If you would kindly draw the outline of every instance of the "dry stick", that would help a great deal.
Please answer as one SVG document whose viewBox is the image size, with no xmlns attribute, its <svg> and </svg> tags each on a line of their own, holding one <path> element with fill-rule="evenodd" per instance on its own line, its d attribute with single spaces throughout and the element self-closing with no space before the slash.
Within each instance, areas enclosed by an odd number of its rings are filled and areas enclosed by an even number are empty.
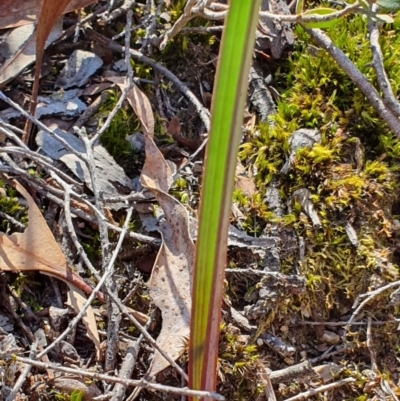
<svg viewBox="0 0 400 401">
<path fill-rule="evenodd" d="M 310 359 L 310 362 L 313 364 L 317 363 L 321 361 L 332 357 L 333 356 L 343 353 L 352 349 L 348 347 L 342 347 L 332 352 L 330 352 L 326 354 L 325 353 L 322 355 L 318 357 Z"/>
<path fill-rule="evenodd" d="M 132 68 L 130 64 L 130 55 L 126 50 L 125 55 L 125 62 L 127 70 L 127 74 L 128 84 L 124 89 L 119 100 L 112 111 L 108 116 L 104 124 L 100 130 L 98 130 L 94 136 L 90 141 L 90 146 L 93 147 L 96 142 L 100 137 L 108 128 L 112 121 L 115 116 L 122 106 L 124 101 L 126 100 L 127 96 L 133 85 L 133 73 Z M 127 19 L 125 39 L 125 48 L 128 47 L 129 49 L 131 34 L 132 18 L 133 14 L 132 10 L 129 10 L 127 14 Z"/>
<path fill-rule="evenodd" d="M 184 27 L 181 29 L 181 33 L 187 33 L 202 34 L 200 33 L 208 34 L 216 32 L 222 32 L 226 26 L 222 25 L 217 25 L 219 26 L 200 27 L 202 26 L 196 27 Z"/>
<path fill-rule="evenodd" d="M 130 378 L 136 365 L 136 361 L 139 353 L 139 349 L 140 345 L 144 338 L 142 333 L 136 341 L 129 341 L 129 345 L 126 352 L 126 355 L 121 365 L 119 376 L 121 378 Z M 127 388 L 128 387 L 121 383 L 117 383 L 113 390 L 113 394 L 112 401 L 122 401 Z M 144 328 L 147 330 L 152 322 L 153 313 L 151 317 Z"/>
<path fill-rule="evenodd" d="M 371 369 L 374 373 L 378 373 L 378 368 L 376 356 L 376 350 L 373 343 L 372 334 L 372 326 L 371 321 L 372 321 L 371 317 L 368 317 L 367 336 L 367 342 L 366 340 L 367 347 L 370 353 L 371 359 Z"/>
<path fill-rule="evenodd" d="M 21 148 L 25 149 L 29 149 L 29 147 L 13 132 L 11 131 L 14 131 L 20 134 L 20 135 L 24 135 L 25 134 L 23 130 L 18 129 L 0 119 L 0 131 L 2 132 L 8 137 L 17 143 Z"/>
<path fill-rule="evenodd" d="M 22 310 L 25 317 L 32 322 L 38 322 L 38 318 L 33 312 L 30 306 L 29 306 L 22 300 L 20 296 L 14 288 L 13 289 L 11 285 L 8 285 L 8 289 L 15 302 L 21 310 Z"/>
<path fill-rule="evenodd" d="M 23 369 L 21 373 L 12 390 L 8 396 L 5 401 L 13 401 L 18 394 L 19 391 L 25 382 L 26 379 L 32 367 L 32 365 L 28 364 L 26 364 Z M 33 360 L 38 346 L 38 342 L 36 341 L 32 344 L 29 356 L 30 359 Z"/>
<path fill-rule="evenodd" d="M 121 108 L 123 104 L 127 97 L 128 90 L 127 86 L 122 92 L 122 93 L 117 103 L 111 112 L 108 116 L 105 122 L 102 127 L 98 130 L 97 131 L 90 141 L 91 142 L 91 146 L 95 146 L 94 145 L 101 135 L 107 130 L 116 114 Z"/>
<path fill-rule="evenodd" d="M 305 29 L 317 44 L 318 44 L 329 53 L 336 63 L 340 66 L 369 101 L 374 108 L 378 115 L 382 118 L 397 137 L 400 138 L 400 121 L 392 111 L 387 108 L 383 100 L 375 88 L 355 66 L 345 54 L 337 47 L 334 44 L 328 36 L 319 29 Z"/>
<path fill-rule="evenodd" d="M 117 245 L 109 262 L 109 264 L 105 270 L 103 275 L 78 314 L 69 324 L 66 330 L 62 333 L 45 349 L 36 357 L 39 358 L 47 353 L 65 338 L 77 325 L 84 315 L 104 283 L 113 271 L 113 267 L 126 234 L 133 209 L 132 208 L 128 210 L 126 219 L 124 225 L 123 232 L 120 236 Z M 79 250 L 80 246 L 79 241 L 75 242 L 74 229 L 70 227 L 72 221 L 69 209 L 70 192 L 67 186 L 65 189 L 65 214 L 69 231 L 71 230 L 70 234 L 77 249 Z"/>
<path fill-rule="evenodd" d="M 160 50 L 164 49 L 168 41 L 178 34 L 183 27 L 192 19 L 199 16 L 199 12 L 195 13 L 194 8 L 197 4 L 197 0 L 187 0 L 183 13 L 178 19 L 173 26 L 164 33 L 160 38 L 160 42 L 159 46 Z"/>
<path fill-rule="evenodd" d="M 34 152 L 29 149 L 22 149 L 18 147 L 13 147 L 9 146 L 0 150 L 0 151 L 9 154 L 15 154 L 32 159 L 38 164 L 39 164 L 46 168 L 55 172 L 66 181 L 67 181 L 74 185 L 81 187 L 83 186 L 81 183 L 75 180 L 51 164 L 53 162 L 52 159 L 46 157 L 36 152 Z"/>
<path fill-rule="evenodd" d="M 13 355 L 13 357 L 16 361 L 44 369 L 53 369 L 58 371 L 89 378 L 96 380 L 102 380 L 113 383 L 122 383 L 128 386 L 140 387 L 155 390 L 162 391 L 167 393 L 180 395 L 183 394 L 192 397 L 204 398 L 209 397 L 219 401 L 225 401 L 224 397 L 214 392 L 192 390 L 185 388 L 180 388 L 153 383 L 150 383 L 143 380 L 120 379 L 120 378 L 84 370 L 65 367 L 50 363 L 44 363 L 26 358 Z"/>
<path fill-rule="evenodd" d="M 124 0 L 123 4 L 118 8 L 114 9 L 110 14 L 108 10 L 107 10 L 102 17 L 100 21 L 101 24 L 108 23 L 117 18 L 125 13 L 131 8 L 134 6 L 135 2 L 134 0 Z"/>
<path fill-rule="evenodd" d="M 366 304 L 379 295 L 389 289 L 394 288 L 398 286 L 400 286 L 400 281 L 395 281 L 368 293 L 359 296 L 359 298 L 364 297 L 366 297 L 366 299 L 360 303 L 360 304 L 353 313 L 346 325 L 345 329 L 347 333 L 349 329 L 349 328 L 353 323 L 354 319 L 355 319 Z"/>
<path fill-rule="evenodd" d="M 333 383 L 322 386 L 315 389 L 312 389 L 285 400 L 286 401 L 293 401 L 304 400 L 311 397 L 312 396 L 325 391 L 331 390 L 338 387 L 342 386 L 346 384 L 352 383 L 356 381 L 356 379 L 352 378 L 346 378 Z"/>
<path fill-rule="evenodd" d="M 152 15 L 152 11 L 150 6 L 147 13 L 150 19 L 150 22 L 146 28 L 146 32 L 142 45 L 140 49 L 141 52 L 145 51 L 146 47 L 150 52 L 152 47 L 148 46 L 151 44 L 151 40 L 152 36 L 154 36 L 156 32 L 157 20 L 162 12 L 163 7 L 164 3 L 164 0 L 160 0 L 154 13 Z M 129 44 L 125 43 L 125 47 L 130 47 Z"/>
<path fill-rule="evenodd" d="M 384 68 L 384 64 L 382 52 L 379 42 L 379 30 L 376 22 L 369 20 L 368 25 L 369 36 L 370 46 L 373 58 L 372 59 L 372 63 L 377 75 L 377 81 L 380 88 L 383 94 L 384 101 L 394 114 L 400 117 L 400 104 L 393 92 L 390 82 Z"/>
<path fill-rule="evenodd" d="M 69 133 L 73 133 L 73 128 L 74 126 L 80 128 L 98 111 L 101 105 L 107 101 L 110 96 L 110 92 L 106 91 L 103 91 L 87 108 L 79 117 L 76 121 L 72 123 L 68 130 Z"/>
<path fill-rule="evenodd" d="M 276 14 L 266 11 L 262 11 L 259 13 L 260 17 L 271 19 L 278 22 L 299 23 L 330 21 L 334 19 L 340 18 L 354 12 L 362 12 L 363 8 L 359 4 L 357 0 L 354 4 L 348 5 L 343 9 L 326 15 L 305 15 L 299 14 L 295 15 L 289 14 Z M 226 17 L 228 9 L 227 5 L 217 3 L 213 3 L 202 11 L 203 17 L 214 20 L 220 20 Z"/>
<path fill-rule="evenodd" d="M 53 138 L 60 142 L 64 147 L 78 157 L 80 160 L 85 161 L 85 157 L 68 143 L 66 140 L 60 137 L 54 132 L 47 127 L 41 122 L 39 120 L 32 116 L 21 107 L 6 96 L 4 94 L 1 90 L 0 93 L 0 99 L 2 100 L 18 111 L 26 118 L 33 123 L 39 128 L 49 134 Z"/>
<path fill-rule="evenodd" d="M 92 398 L 92 401 L 104 401 L 109 400 L 112 396 L 111 392 L 106 394 L 95 397 Z"/>
<path fill-rule="evenodd" d="M 0 217 L 2 217 L 4 219 L 9 221 L 15 226 L 19 229 L 25 230 L 24 229 L 26 228 L 24 224 L 21 223 L 17 220 L 11 216 L 4 212 L 0 211 Z"/>
<path fill-rule="evenodd" d="M 105 371 L 112 371 L 115 367 L 118 350 L 118 335 L 121 318 L 120 310 L 110 298 L 107 301 L 108 316 L 107 337 L 107 344 L 105 360 Z M 95 199 L 95 203 L 98 209 L 103 210 L 104 206 L 103 193 L 99 188 L 93 153 L 94 138 L 90 141 L 85 132 L 78 129 L 74 131 L 78 133 L 84 144 L 86 149 L 87 159 L 87 167 L 88 167 L 94 195 Z M 110 260 L 110 245 L 107 226 L 104 220 L 96 213 L 99 230 L 100 240 L 102 252 L 102 271 L 105 272 Z M 116 294 L 117 290 L 115 281 L 112 276 L 114 265 L 112 265 L 108 276 L 105 282 L 109 294 Z"/>
<path fill-rule="evenodd" d="M 300 325 L 305 325 L 318 326 L 323 325 L 335 327 L 333 326 L 344 326 L 348 324 L 348 322 L 344 321 L 333 322 L 327 321 L 329 322 L 325 322 L 303 321 L 296 321 L 295 323 L 291 324 L 291 326 Z M 392 320 L 382 321 L 373 321 L 372 320 L 371 325 L 381 325 L 399 323 L 400 319 L 390 319 Z M 370 323 L 367 321 L 356 321 L 358 322 L 353 322 L 352 325 L 367 325 Z"/>
</svg>

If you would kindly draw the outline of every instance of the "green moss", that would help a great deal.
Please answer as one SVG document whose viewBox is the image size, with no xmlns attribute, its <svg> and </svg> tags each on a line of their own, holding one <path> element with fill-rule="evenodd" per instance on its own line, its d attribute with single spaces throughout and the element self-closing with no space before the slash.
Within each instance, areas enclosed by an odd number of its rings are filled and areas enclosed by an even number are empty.
<svg viewBox="0 0 400 401">
<path fill-rule="evenodd" d="M 128 176 L 133 177 L 139 175 L 141 167 L 144 161 L 144 157 L 143 154 L 138 154 L 133 151 L 126 137 L 141 130 L 140 122 L 130 106 L 126 104 L 119 110 L 108 128 L 103 134 L 100 139 L 101 144 L 103 145 L 115 160 L 125 171 Z M 107 101 L 102 107 L 99 112 L 100 115 L 106 117 L 113 109 L 118 100 L 117 93 L 112 93 Z"/>
<path fill-rule="evenodd" d="M 19 200 L 21 196 L 14 188 L 2 181 L 0 181 L 0 186 L 1 190 L 0 195 L 0 211 L 15 219 L 24 225 L 28 225 L 28 210 L 26 207 L 22 206 Z M 9 232 L 9 230 L 15 231 L 17 228 L 19 232 L 20 231 L 18 227 L 16 227 L 6 218 L 0 217 L 1 227 L 1 231 L 5 232 Z"/>
<path fill-rule="evenodd" d="M 364 97 L 346 75 L 324 51 L 316 49 L 301 27 L 296 27 L 298 42 L 288 61 L 282 61 L 276 72 L 276 80 L 281 96 L 271 124 L 259 124 L 246 143 L 241 145 L 239 156 L 248 169 L 253 169 L 261 201 L 268 185 L 273 181 L 277 185 L 285 215 L 278 220 L 267 213 L 257 215 L 261 227 L 272 221 L 293 229 L 297 237 L 302 237 L 307 245 L 305 258 L 298 267 L 307 281 L 307 293 L 292 298 L 288 309 L 276 311 L 276 316 L 301 312 L 309 318 L 312 310 L 318 310 L 324 319 L 329 319 L 331 311 L 348 311 L 357 295 L 367 291 L 371 284 L 371 277 L 376 274 L 387 282 L 399 278 L 399 269 L 390 251 L 392 208 L 398 196 L 397 172 L 399 168 L 400 144 Z M 370 66 L 371 59 L 365 20 L 359 15 L 342 20 L 327 32 L 333 41 L 345 52 L 372 83 L 376 83 L 375 71 Z M 396 96 L 400 95 L 400 17 L 396 16 L 393 32 L 381 30 L 381 42 L 387 70 Z M 297 151 L 288 174 L 279 174 L 289 155 L 289 140 L 291 133 L 299 128 L 316 128 L 321 132 L 322 141 L 311 148 L 304 148 Z M 291 209 L 287 206 L 294 191 L 300 188 L 310 189 L 312 203 L 321 221 L 322 228 L 315 229 L 299 203 L 290 201 Z M 245 213 L 250 200 L 235 191 L 234 199 Z M 351 224 L 357 235 L 358 246 L 352 244 L 345 229 L 347 223 Z M 293 268 L 293 259 L 281 258 L 281 270 L 290 273 Z"/>
<path fill-rule="evenodd" d="M 236 329 L 230 326 L 222 325 L 220 339 L 218 367 L 218 371 L 220 379 L 220 384 L 218 390 L 227 399 L 237 401 L 255 399 L 263 393 L 263 386 L 261 381 L 255 383 L 255 378 L 260 377 L 257 373 L 258 369 L 257 365 L 259 358 L 257 347 L 255 344 L 248 343 L 249 339 L 236 334 Z"/>
</svg>

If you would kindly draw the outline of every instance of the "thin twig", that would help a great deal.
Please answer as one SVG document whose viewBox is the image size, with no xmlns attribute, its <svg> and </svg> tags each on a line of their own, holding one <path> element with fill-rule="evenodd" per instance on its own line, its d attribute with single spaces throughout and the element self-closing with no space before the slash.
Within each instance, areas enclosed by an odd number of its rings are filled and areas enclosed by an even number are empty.
<svg viewBox="0 0 400 401">
<path fill-rule="evenodd" d="M 25 365 L 21 373 L 12 390 L 6 399 L 6 401 L 13 401 L 17 396 L 19 391 L 25 382 L 30 371 L 33 365 L 29 364 L 25 364 Z M 31 348 L 29 356 L 30 360 L 33 360 L 38 346 L 38 342 L 36 340 L 31 346 Z"/>
<path fill-rule="evenodd" d="M 116 363 L 116 359 L 118 351 L 118 335 L 121 316 L 119 309 L 115 304 L 112 299 L 108 298 L 107 303 L 108 316 L 107 337 L 107 344 L 105 362 L 105 371 L 112 371 Z M 102 271 L 105 272 L 108 266 L 110 266 L 110 271 L 106 278 L 105 282 L 108 294 L 117 294 L 117 288 L 113 275 L 114 265 L 109 265 L 110 259 L 110 244 L 106 222 L 96 213 L 99 230 L 100 241 L 102 252 Z M 97 173 L 95 167 L 94 156 L 92 147 L 95 143 L 95 138 L 90 141 L 84 130 L 75 130 L 85 145 L 88 163 L 87 166 L 88 167 L 94 195 L 96 207 L 100 210 L 104 210 L 104 204 L 103 193 L 99 188 Z"/>
<path fill-rule="evenodd" d="M 293 401 L 304 400 L 320 393 L 323 392 L 351 383 L 353 383 L 357 380 L 353 378 L 346 378 L 336 382 L 321 386 L 315 389 L 312 389 L 285 400 L 286 401 Z"/>
<path fill-rule="evenodd" d="M 387 108 L 385 103 L 382 98 L 374 87 L 360 71 L 355 66 L 342 50 L 339 49 L 325 33 L 318 29 L 305 29 L 314 40 L 318 44 L 329 53 L 334 60 L 344 71 L 369 101 L 378 115 L 382 118 L 397 137 L 400 138 L 400 127 L 399 120 L 393 112 Z"/>
<path fill-rule="evenodd" d="M 50 363 L 45 363 L 14 355 L 12 356 L 16 361 L 44 369 L 52 369 L 78 376 L 91 378 L 95 380 L 102 380 L 114 383 L 122 383 L 127 386 L 140 387 L 161 391 L 172 394 L 183 394 L 192 397 L 198 397 L 200 398 L 209 397 L 219 401 L 225 401 L 224 397 L 214 392 L 192 390 L 185 388 L 180 388 L 153 383 L 142 380 L 123 379 L 112 376 L 79 369 L 70 368 Z"/>
<path fill-rule="evenodd" d="M 376 350 L 373 343 L 372 334 L 372 323 L 371 325 L 372 320 L 371 317 L 368 317 L 367 336 L 367 342 L 366 340 L 368 350 L 369 350 L 371 358 L 371 370 L 376 373 L 378 373 L 378 368 L 376 354 Z"/>
<path fill-rule="evenodd" d="M 306 15 L 302 14 L 278 14 L 265 11 L 261 11 L 259 15 L 260 17 L 267 18 L 280 23 L 284 22 L 293 23 L 304 23 L 330 21 L 340 18 L 355 12 L 364 12 L 363 8 L 359 4 L 357 0 L 355 3 L 348 5 L 343 9 L 326 15 L 310 14 Z M 202 16 L 208 19 L 217 20 L 225 19 L 228 11 L 228 6 L 221 4 L 213 3 L 213 7 L 205 8 L 202 12 Z"/>
<path fill-rule="evenodd" d="M 23 230 L 26 228 L 25 225 L 20 222 L 13 217 L 4 212 L 0 211 L 0 217 L 4 219 L 9 221 L 10 222 L 16 227 Z"/>
<path fill-rule="evenodd" d="M 368 23 L 369 38 L 372 55 L 372 63 L 377 75 L 377 81 L 380 88 L 383 94 L 384 101 L 394 114 L 395 113 L 400 118 L 400 104 L 393 92 L 390 82 L 384 68 L 384 62 L 381 48 L 379 42 L 379 30 L 376 22 L 375 22 L 370 19 Z"/>
<path fill-rule="evenodd" d="M 136 365 L 136 361 L 139 354 L 140 345 L 144 338 L 142 333 L 136 341 L 130 341 L 123 361 L 122 362 L 119 374 L 119 377 L 124 379 L 126 378 L 130 378 Z M 128 387 L 121 383 L 117 383 L 114 388 L 113 391 L 112 401 L 122 401 L 127 388 Z M 145 329 L 147 330 L 152 323 L 153 314 L 149 320 L 146 324 Z"/>
<path fill-rule="evenodd" d="M 400 280 L 393 282 L 386 285 L 375 290 L 359 296 L 359 298 L 367 297 L 358 306 L 351 316 L 345 327 L 346 332 L 348 331 L 350 326 L 352 325 L 354 320 L 367 303 L 368 303 L 379 295 L 388 290 L 396 287 L 400 286 Z"/>
<path fill-rule="evenodd" d="M 38 164 L 43 166 L 45 168 L 51 170 L 55 172 L 66 181 L 70 182 L 70 183 L 79 187 L 82 187 L 82 183 L 75 180 L 60 170 L 51 163 L 53 163 L 52 159 L 46 157 L 38 153 L 34 152 L 29 149 L 22 149 L 18 147 L 11 147 L 9 146 L 3 149 L 0 149 L 0 152 L 4 152 L 8 154 L 15 154 L 32 159 Z"/>
<path fill-rule="evenodd" d="M 14 141 L 18 145 L 22 148 L 25 149 L 29 149 L 29 148 L 13 131 L 20 134 L 20 135 L 24 135 L 24 131 L 12 126 L 12 125 L 8 124 L 1 119 L 0 120 L 0 132 L 3 132 L 6 136 Z"/>
<path fill-rule="evenodd" d="M 177 87 L 181 92 L 195 107 L 208 132 L 209 131 L 210 125 L 210 113 L 201 103 L 189 88 L 180 81 L 178 77 L 177 77 L 165 67 L 139 52 L 133 49 L 130 49 L 130 53 L 133 58 L 157 70 L 177 86 Z M 102 43 L 106 46 L 115 51 L 122 52 L 123 47 L 110 39 L 92 30 L 87 31 L 88 36 L 100 43 Z"/>
<path fill-rule="evenodd" d="M 0 93 L 0 99 L 2 100 L 18 111 L 26 118 L 33 123 L 39 128 L 61 143 L 65 148 L 75 155 L 81 160 L 85 162 L 85 158 L 83 154 L 79 152 L 73 147 L 64 139 L 59 136 L 45 125 L 33 116 L 32 116 L 21 107 L 6 96 L 4 94 L 1 90 Z"/>
</svg>

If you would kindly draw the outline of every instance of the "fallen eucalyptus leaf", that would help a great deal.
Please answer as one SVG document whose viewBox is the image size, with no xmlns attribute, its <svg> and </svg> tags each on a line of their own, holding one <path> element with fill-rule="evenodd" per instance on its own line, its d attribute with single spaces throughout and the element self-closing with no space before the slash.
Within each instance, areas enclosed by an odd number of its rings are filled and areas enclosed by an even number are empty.
<svg viewBox="0 0 400 401">
<path fill-rule="evenodd" d="M 175 361 L 184 351 L 189 337 L 190 329 L 191 301 L 191 275 L 194 263 L 195 247 L 189 233 L 189 219 L 186 209 L 174 198 L 167 193 L 173 180 L 171 169 L 153 140 L 154 132 L 154 118 L 148 98 L 134 85 L 128 93 L 128 100 L 141 122 L 143 128 L 145 143 L 146 158 L 141 177 L 142 186 L 152 192 L 164 212 L 166 221 L 160 227 L 163 241 L 156 259 L 149 282 L 150 295 L 162 314 L 162 328 L 156 343 Z M 156 350 L 150 367 L 147 373 L 147 377 L 152 377 L 169 366 L 169 362 Z M 123 91 L 125 87 L 125 80 L 117 77 L 109 78 L 113 82 L 117 83 Z"/>
</svg>

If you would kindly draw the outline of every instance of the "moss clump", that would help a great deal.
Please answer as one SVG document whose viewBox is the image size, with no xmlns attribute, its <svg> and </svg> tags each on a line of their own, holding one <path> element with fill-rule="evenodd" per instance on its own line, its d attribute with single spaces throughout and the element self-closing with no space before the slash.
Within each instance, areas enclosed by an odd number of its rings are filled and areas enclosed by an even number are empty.
<svg viewBox="0 0 400 401">
<path fill-rule="evenodd" d="M 2 181 L 0 181 L 0 211 L 5 214 L 13 218 L 18 221 L 25 226 L 28 224 L 28 209 L 22 205 L 18 199 L 21 196 L 14 188 Z M 4 217 L 0 216 L 1 227 L 1 231 L 8 233 L 11 231 L 21 231 L 19 227 L 17 227 L 8 219 Z"/>
<path fill-rule="evenodd" d="M 271 182 L 277 185 L 284 214 L 281 218 L 271 219 L 271 211 L 266 210 L 258 217 L 267 219 L 262 225 L 267 226 L 268 222 L 279 222 L 281 226 L 291 227 L 298 237 L 302 237 L 306 245 L 305 258 L 297 264 L 307 281 L 308 293 L 293 297 L 292 306 L 278 316 L 301 311 L 303 317 L 311 317 L 314 309 L 323 320 L 348 313 L 355 298 L 374 286 L 373 277 L 378 276 L 381 282 L 397 280 L 400 271 L 393 257 L 391 237 L 392 208 L 398 196 L 398 164 L 400 153 L 399 143 L 365 98 L 346 75 L 322 50 L 316 49 L 302 29 L 298 26 L 296 47 L 289 60 L 281 64 L 276 72 L 276 80 L 281 96 L 271 124 L 260 124 L 247 142 L 241 145 L 239 156 L 248 169 L 252 169 L 261 200 Z M 359 15 L 342 20 L 328 31 L 329 36 L 351 59 L 372 83 L 376 82 L 375 72 L 370 65 L 371 55 L 366 34 L 366 21 Z M 382 30 L 381 43 L 389 76 L 395 93 L 400 91 L 399 57 L 400 53 L 400 19 L 398 15 L 393 26 L 394 32 Z M 290 153 L 289 139 L 292 132 L 300 128 L 317 128 L 323 140 L 310 148 L 298 149 L 288 174 L 279 173 Z M 311 193 L 310 200 L 321 221 L 320 229 L 314 226 L 300 204 L 291 201 L 292 193 L 306 187 Z M 283 272 L 292 273 L 294 262 L 281 259 Z M 244 211 L 250 200 L 242 199 L 236 193 L 235 198 Z M 382 306 L 381 314 L 387 307 L 377 300 L 374 308 Z M 351 227 L 356 234 L 356 239 L 350 240 Z"/>
<path fill-rule="evenodd" d="M 130 177 L 134 177 L 139 175 L 141 167 L 144 161 L 143 155 L 135 153 L 127 139 L 128 136 L 141 130 L 140 122 L 130 106 L 127 104 L 120 109 L 112 120 L 108 128 L 103 134 L 100 139 L 101 143 L 120 166 L 124 169 L 126 174 Z M 106 103 L 102 107 L 97 115 L 106 118 L 115 106 L 118 100 L 117 94 L 113 92 Z"/>
<path fill-rule="evenodd" d="M 220 380 L 220 384 L 217 390 L 227 399 L 237 401 L 255 399 L 263 392 L 263 386 L 261 382 L 255 382 L 257 376 L 258 369 L 257 365 L 259 357 L 256 344 L 250 344 L 248 336 L 241 336 L 237 334 L 237 329 L 231 326 L 222 325 L 220 337 L 218 369 L 218 375 Z"/>
</svg>

